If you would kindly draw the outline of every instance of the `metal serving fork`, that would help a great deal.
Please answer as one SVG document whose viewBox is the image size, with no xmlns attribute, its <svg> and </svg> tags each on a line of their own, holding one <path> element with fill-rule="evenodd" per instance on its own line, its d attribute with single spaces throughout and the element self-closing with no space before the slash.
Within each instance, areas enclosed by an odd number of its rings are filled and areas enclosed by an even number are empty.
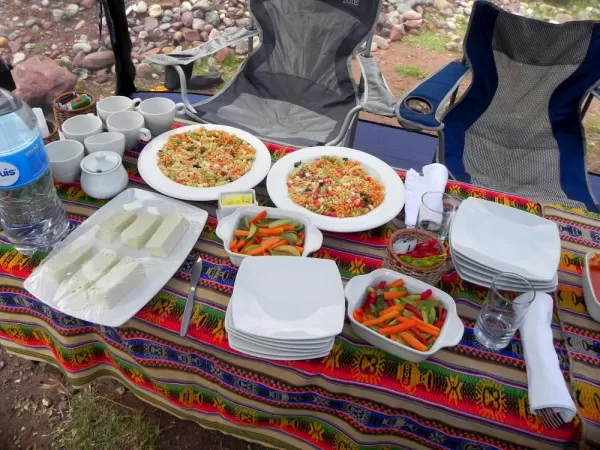
<svg viewBox="0 0 600 450">
<path fill-rule="evenodd" d="M 545 427 L 550 428 L 560 428 L 564 423 L 564 422 L 560 415 L 554 412 L 552 408 L 543 408 L 536 411 L 543 423 Z"/>
</svg>

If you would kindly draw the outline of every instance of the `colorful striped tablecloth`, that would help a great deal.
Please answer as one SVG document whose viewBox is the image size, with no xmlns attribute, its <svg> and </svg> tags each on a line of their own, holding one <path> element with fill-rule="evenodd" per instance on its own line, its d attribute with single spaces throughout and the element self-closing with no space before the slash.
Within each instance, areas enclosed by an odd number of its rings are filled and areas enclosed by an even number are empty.
<svg viewBox="0 0 600 450">
<path fill-rule="evenodd" d="M 119 328 L 104 327 L 71 318 L 39 302 L 23 289 L 23 281 L 42 258 L 24 258 L 0 236 L 0 343 L 15 354 L 52 363 L 62 368 L 73 386 L 83 386 L 102 376 L 117 378 L 143 400 L 187 420 L 269 446 L 288 449 L 458 449 L 574 448 L 582 442 L 582 424 L 580 419 L 557 430 L 545 429 L 539 419 L 529 413 L 526 375 L 521 344 L 518 335 L 504 351 L 490 351 L 474 340 L 473 325 L 486 290 L 461 281 L 453 271 L 444 276 L 441 286 L 455 298 L 466 329 L 460 345 L 442 351 L 419 365 L 398 359 L 359 340 L 346 325 L 327 358 L 309 361 L 278 362 L 255 359 L 238 353 L 229 347 L 223 321 L 236 274 L 215 234 L 215 203 L 201 203 L 211 216 L 193 251 L 169 283 L 131 320 Z M 573 378 L 585 424 L 598 424 L 598 334 L 592 342 L 589 329 L 574 328 L 586 317 L 578 284 L 581 260 L 578 252 L 570 283 L 560 289 L 561 305 L 573 300 L 575 319 L 564 327 L 569 337 L 583 344 L 565 348 L 558 316 L 554 321 L 555 345 L 566 378 L 569 373 L 569 355 L 579 371 Z M 326 233 L 323 248 L 313 256 L 335 260 L 344 280 L 381 267 L 387 238 L 401 225 L 401 217 L 373 231 L 354 234 Z M 78 186 L 58 186 L 73 226 L 80 224 L 104 203 L 87 197 Z M 200 254 L 205 262 L 187 338 L 178 337 L 192 263 Z M 448 192 L 459 197 L 476 196 L 540 214 L 540 204 L 456 183 L 449 183 Z M 135 162 L 138 153 L 132 152 L 125 157 L 132 187 L 147 188 L 139 176 Z M 260 204 L 270 205 L 264 185 L 257 188 Z M 270 148 L 276 160 L 289 150 Z M 578 248 L 584 248 L 588 242 L 577 242 Z"/>
</svg>

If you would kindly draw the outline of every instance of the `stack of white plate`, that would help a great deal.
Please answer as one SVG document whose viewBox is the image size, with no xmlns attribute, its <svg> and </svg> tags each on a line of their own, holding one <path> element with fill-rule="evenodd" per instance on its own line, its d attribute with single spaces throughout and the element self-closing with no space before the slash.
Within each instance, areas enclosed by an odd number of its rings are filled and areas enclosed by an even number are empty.
<svg viewBox="0 0 600 450">
<path fill-rule="evenodd" d="M 557 272 L 561 253 L 560 236 L 556 224 L 548 220 L 520 210 L 480 199 L 468 198 L 461 205 L 454 218 L 450 233 L 450 246 L 454 265 L 460 277 L 469 282 L 487 287 L 491 286 L 493 278 L 500 272 L 511 272 L 526 278 L 536 290 L 547 292 L 555 291 L 558 283 Z M 525 284 L 516 282 L 513 284 L 498 286 L 502 289 L 524 292 L 528 289 Z"/>
<path fill-rule="evenodd" d="M 304 360 L 324 357 L 331 351 L 335 337 L 342 331 L 345 312 L 345 301 L 344 290 L 337 266 L 333 261 L 310 258 L 276 256 L 272 257 L 249 257 L 244 259 L 239 269 L 226 315 L 225 326 L 231 348 L 254 357 L 277 360 Z"/>
</svg>

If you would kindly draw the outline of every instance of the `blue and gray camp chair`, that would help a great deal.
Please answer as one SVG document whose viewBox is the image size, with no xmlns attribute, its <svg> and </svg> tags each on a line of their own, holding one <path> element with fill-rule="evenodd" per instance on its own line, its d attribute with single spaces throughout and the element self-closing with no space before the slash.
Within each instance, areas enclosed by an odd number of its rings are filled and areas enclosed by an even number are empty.
<svg viewBox="0 0 600 450">
<path fill-rule="evenodd" d="M 381 115 L 394 116 L 395 100 L 389 91 L 376 62 L 369 54 L 372 34 L 379 15 L 382 0 L 250 0 L 249 5 L 253 25 L 215 38 L 193 50 L 165 55 L 147 56 L 150 62 L 173 67 L 179 74 L 183 101 L 187 109 L 186 113 L 196 121 L 229 125 L 246 130 L 265 140 L 295 147 L 302 147 L 328 143 L 334 145 L 344 141 L 358 113 L 362 110 Z M 219 93 L 207 101 L 192 105 L 187 95 L 186 79 L 191 73 L 193 62 L 241 40 L 249 39 L 250 46 L 255 35 L 260 36 L 260 45 L 250 53 L 232 81 Z M 350 57 L 367 41 L 365 54 L 358 56 L 362 72 L 362 80 L 359 86 L 354 82 L 350 70 Z"/>
<path fill-rule="evenodd" d="M 398 103 L 397 116 L 403 125 L 439 132 L 438 160 L 447 166 L 452 176 L 459 180 L 548 203 L 557 203 L 594 209 L 595 202 L 588 185 L 585 157 L 585 137 L 582 127 L 582 115 L 589 105 L 593 90 L 600 82 L 600 23 L 592 21 L 572 22 L 560 25 L 535 20 L 508 13 L 487 2 L 477 1 L 474 5 L 464 46 L 466 62 L 452 62 L 418 86 Z M 455 100 L 459 83 L 472 71 L 472 82 L 465 94 L 438 120 L 438 112 L 448 99 Z"/>
</svg>

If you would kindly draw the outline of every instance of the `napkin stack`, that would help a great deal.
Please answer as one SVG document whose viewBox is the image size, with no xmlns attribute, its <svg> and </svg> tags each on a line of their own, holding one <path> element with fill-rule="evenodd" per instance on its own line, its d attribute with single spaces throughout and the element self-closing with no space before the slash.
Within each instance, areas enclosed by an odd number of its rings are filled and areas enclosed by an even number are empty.
<svg viewBox="0 0 600 450">
<path fill-rule="evenodd" d="M 561 372 L 558 359 L 553 343 L 551 324 L 553 307 L 553 299 L 548 294 L 537 292 L 534 300 L 527 312 L 519 329 L 523 346 L 528 380 L 528 387 L 530 411 L 533 415 L 537 415 L 537 411 L 544 408 L 550 408 L 562 418 L 565 423 L 571 422 L 576 414 L 576 408 Z"/>
<path fill-rule="evenodd" d="M 412 168 L 407 172 L 406 183 L 405 223 L 407 227 L 413 227 L 416 225 L 423 194 L 427 192 L 444 192 L 448 178 L 448 169 L 443 165 L 438 163 L 434 163 L 423 167 L 423 175 L 421 175 Z M 441 194 L 439 197 L 439 207 L 437 208 L 433 205 L 435 210 L 443 211 Z M 432 217 L 432 221 L 436 221 L 436 217 Z"/>
</svg>

